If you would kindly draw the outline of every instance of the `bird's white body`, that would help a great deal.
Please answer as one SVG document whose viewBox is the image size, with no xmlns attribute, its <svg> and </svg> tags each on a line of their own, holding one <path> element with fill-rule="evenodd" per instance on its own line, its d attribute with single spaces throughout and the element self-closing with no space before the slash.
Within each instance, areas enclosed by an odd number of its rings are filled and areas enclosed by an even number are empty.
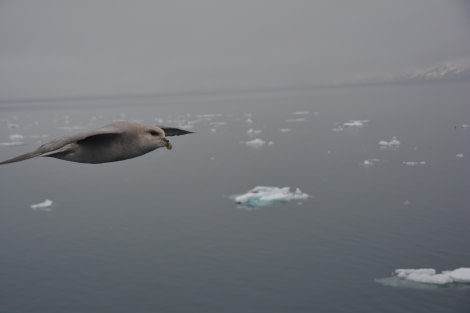
<svg viewBox="0 0 470 313">
<path fill-rule="evenodd" d="M 16 162 L 40 156 L 49 157 L 75 162 L 84 163 L 102 163 L 119 161 L 136 157 L 147 153 L 162 147 L 172 148 L 171 144 L 165 136 L 175 136 L 187 134 L 192 132 L 170 127 L 149 125 L 133 122 L 122 121 L 110 124 L 96 130 L 77 134 L 56 139 L 41 146 L 35 151 L 1 162 L 0 164 L 4 164 Z"/>
</svg>

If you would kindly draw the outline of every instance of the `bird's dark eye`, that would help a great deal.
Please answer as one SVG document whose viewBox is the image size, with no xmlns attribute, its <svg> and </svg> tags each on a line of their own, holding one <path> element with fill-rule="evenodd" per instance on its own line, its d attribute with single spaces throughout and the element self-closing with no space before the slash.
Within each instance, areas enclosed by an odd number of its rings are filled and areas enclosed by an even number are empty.
<svg viewBox="0 0 470 313">
<path fill-rule="evenodd" d="M 159 133 L 158 132 L 154 130 L 150 130 L 150 134 L 153 136 L 159 136 Z"/>
</svg>

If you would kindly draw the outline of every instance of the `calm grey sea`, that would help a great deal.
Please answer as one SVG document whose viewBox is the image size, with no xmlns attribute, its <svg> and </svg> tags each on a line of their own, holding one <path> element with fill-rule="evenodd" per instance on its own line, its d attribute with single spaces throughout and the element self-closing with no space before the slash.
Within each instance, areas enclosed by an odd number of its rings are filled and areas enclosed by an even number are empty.
<svg viewBox="0 0 470 313">
<path fill-rule="evenodd" d="M 439 271 L 470 266 L 470 129 L 453 127 L 470 123 L 470 90 L 466 81 L 446 84 L 238 92 L 90 99 L 0 104 L 0 142 L 24 141 L 25 145 L 0 146 L 0 160 L 27 152 L 56 137 L 94 128 L 122 119 L 190 128 L 196 134 L 172 138 L 173 151 L 159 150 L 138 158 L 115 163 L 91 165 L 41 158 L 0 167 L 0 313 L 205 312 L 394 312 L 433 313 L 470 312 L 470 289 L 456 287 L 393 287 L 378 283 L 377 279 L 390 277 L 396 268 L 434 268 Z M 299 188 L 313 197 L 307 200 L 249 210 L 237 206 L 230 197 L 260 185 Z M 53 200 L 50 211 L 30 209 L 30 204 Z M 389 141 L 395 136 L 400 142 L 399 148 L 381 148 L 379 141 Z M 261 148 L 249 147 L 245 142 L 257 138 L 267 141 Z M 360 120 L 363 126 L 339 127 L 351 120 Z M 402 162 L 420 162 L 413 167 Z"/>
</svg>

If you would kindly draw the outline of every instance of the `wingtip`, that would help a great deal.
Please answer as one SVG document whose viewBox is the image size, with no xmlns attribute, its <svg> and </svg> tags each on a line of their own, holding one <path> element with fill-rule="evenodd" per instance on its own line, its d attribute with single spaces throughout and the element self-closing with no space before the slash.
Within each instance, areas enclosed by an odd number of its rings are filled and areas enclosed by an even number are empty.
<svg viewBox="0 0 470 313">
<path fill-rule="evenodd" d="M 178 136 L 195 133 L 191 131 L 178 128 L 163 126 L 157 126 L 159 127 L 165 131 L 166 136 Z"/>
</svg>

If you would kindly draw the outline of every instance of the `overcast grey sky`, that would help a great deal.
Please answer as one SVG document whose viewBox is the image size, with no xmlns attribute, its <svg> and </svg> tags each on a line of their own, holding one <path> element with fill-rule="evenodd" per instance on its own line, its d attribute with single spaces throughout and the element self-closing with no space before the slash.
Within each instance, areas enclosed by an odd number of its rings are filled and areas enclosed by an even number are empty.
<svg viewBox="0 0 470 313">
<path fill-rule="evenodd" d="M 351 77 L 355 75 L 387 74 L 411 68 L 427 67 L 441 62 L 470 56 L 470 11 L 466 1 L 414 0 L 250 1 L 92 1 L 45 0 L 41 1 L 0 1 L 0 99 L 12 98 L 80 96 L 213 90 L 286 86 L 326 83 Z"/>
</svg>

